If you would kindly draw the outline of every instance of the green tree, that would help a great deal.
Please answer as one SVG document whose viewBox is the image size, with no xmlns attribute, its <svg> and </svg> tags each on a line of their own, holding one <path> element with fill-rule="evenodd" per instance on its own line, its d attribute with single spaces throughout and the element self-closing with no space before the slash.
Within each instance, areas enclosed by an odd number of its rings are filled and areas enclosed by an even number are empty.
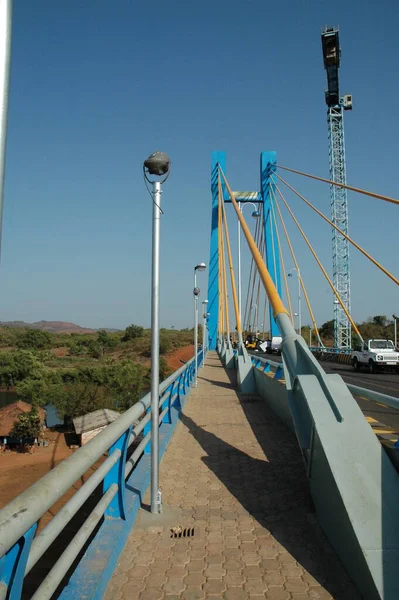
<svg viewBox="0 0 399 600">
<path fill-rule="evenodd" d="M 22 413 L 18 416 L 18 420 L 15 421 L 12 429 L 10 433 L 10 436 L 18 438 L 38 438 L 40 434 L 41 430 L 40 416 L 38 411 L 36 407 L 33 405 L 29 413 Z"/>
<path fill-rule="evenodd" d="M 125 332 L 122 338 L 122 341 L 129 341 L 143 336 L 144 332 L 144 328 L 133 324 L 128 326 L 125 330 Z"/>
<path fill-rule="evenodd" d="M 25 334 L 20 337 L 17 342 L 17 348 L 34 349 L 44 349 L 52 347 L 52 336 L 46 331 L 35 329 L 27 329 Z"/>
<path fill-rule="evenodd" d="M 330 339 L 334 337 L 334 320 L 330 320 L 326 322 L 319 328 L 319 333 L 322 338 Z"/>
</svg>

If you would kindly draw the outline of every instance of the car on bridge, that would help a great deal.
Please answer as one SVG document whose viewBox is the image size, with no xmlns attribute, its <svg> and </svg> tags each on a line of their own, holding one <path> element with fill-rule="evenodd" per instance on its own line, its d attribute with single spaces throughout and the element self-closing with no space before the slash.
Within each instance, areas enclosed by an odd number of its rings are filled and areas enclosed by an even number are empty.
<svg viewBox="0 0 399 600">
<path fill-rule="evenodd" d="M 373 373 L 380 370 L 397 370 L 399 373 L 399 354 L 396 350 L 392 340 L 375 339 L 371 339 L 362 344 L 361 350 L 354 350 L 352 353 L 352 364 L 355 371 L 359 371 L 362 366 L 368 368 L 369 372 Z"/>
</svg>

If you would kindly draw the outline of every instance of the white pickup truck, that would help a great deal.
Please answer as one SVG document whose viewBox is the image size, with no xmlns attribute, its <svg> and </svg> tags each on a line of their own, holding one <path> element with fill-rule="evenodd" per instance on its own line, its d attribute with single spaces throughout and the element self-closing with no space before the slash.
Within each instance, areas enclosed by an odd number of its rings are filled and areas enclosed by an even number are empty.
<svg viewBox="0 0 399 600">
<path fill-rule="evenodd" d="M 363 366 L 368 368 L 369 372 L 373 373 L 379 370 L 399 370 L 399 352 L 397 352 L 392 341 L 379 339 L 371 339 L 362 344 L 361 350 L 353 351 L 352 354 L 352 364 L 356 372 Z"/>
</svg>

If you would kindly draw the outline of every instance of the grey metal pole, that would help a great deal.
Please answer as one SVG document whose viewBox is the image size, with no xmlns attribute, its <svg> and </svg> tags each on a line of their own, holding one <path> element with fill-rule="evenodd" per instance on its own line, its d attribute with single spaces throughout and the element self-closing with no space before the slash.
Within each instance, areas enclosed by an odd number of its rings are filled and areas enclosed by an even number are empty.
<svg viewBox="0 0 399 600">
<path fill-rule="evenodd" d="M 397 320 L 398 319 L 394 318 L 394 337 L 395 351 L 397 347 Z"/>
<path fill-rule="evenodd" d="M 160 182 L 153 182 L 153 217 L 152 250 L 152 287 L 151 310 L 151 513 L 158 514 L 162 511 L 160 490 L 159 489 L 159 262 L 160 246 L 161 186 Z"/>
<path fill-rule="evenodd" d="M 4 186 L 5 174 L 6 150 L 8 111 L 9 89 L 11 52 L 12 22 L 12 16 L 13 0 L 0 0 L 0 102 L 0 257 L 1 255 L 2 229 L 3 211 Z"/>
<path fill-rule="evenodd" d="M 194 343 L 195 365 L 194 387 L 197 387 L 198 383 L 197 373 L 198 369 L 198 355 L 197 357 L 198 351 L 198 297 L 194 292 Z M 194 290 L 196 290 L 196 269 L 194 269 Z"/>
<path fill-rule="evenodd" d="M 301 319 L 301 279 L 300 270 L 299 267 L 297 271 L 298 279 L 298 334 L 301 335 L 302 322 Z"/>
<path fill-rule="evenodd" d="M 206 345 L 205 347 L 206 341 L 206 315 L 205 311 L 206 307 L 206 304 L 203 303 L 204 312 L 203 313 L 203 318 L 202 335 L 202 339 L 203 359 L 203 365 L 204 367 L 205 359 L 205 353 Z"/>
</svg>

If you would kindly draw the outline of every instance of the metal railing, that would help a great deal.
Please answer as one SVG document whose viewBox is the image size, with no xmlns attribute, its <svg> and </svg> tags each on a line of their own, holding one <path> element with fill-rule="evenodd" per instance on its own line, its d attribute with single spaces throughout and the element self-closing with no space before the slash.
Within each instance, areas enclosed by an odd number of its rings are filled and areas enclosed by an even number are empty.
<svg viewBox="0 0 399 600">
<path fill-rule="evenodd" d="M 151 439 L 150 421 L 151 417 L 151 395 L 149 393 L 71 456 L 63 461 L 12 501 L 0 511 L 0 600 L 20 598 L 24 579 L 101 482 L 103 483 L 102 497 L 33 595 L 31 600 L 45 600 L 50 598 L 103 517 L 126 519 L 124 501 L 125 481 L 143 454 Z M 171 408 L 181 406 L 180 400 L 185 396 L 194 378 L 194 357 L 160 384 L 159 411 L 159 423 L 171 423 Z M 35 537 L 38 521 L 74 484 L 91 467 L 108 452 L 107 457 L 91 476 L 57 513 L 46 527 Z M 127 460 L 128 449 L 143 431 L 143 438 Z M 204 361 L 202 349 L 198 354 L 198 366 Z"/>
</svg>

